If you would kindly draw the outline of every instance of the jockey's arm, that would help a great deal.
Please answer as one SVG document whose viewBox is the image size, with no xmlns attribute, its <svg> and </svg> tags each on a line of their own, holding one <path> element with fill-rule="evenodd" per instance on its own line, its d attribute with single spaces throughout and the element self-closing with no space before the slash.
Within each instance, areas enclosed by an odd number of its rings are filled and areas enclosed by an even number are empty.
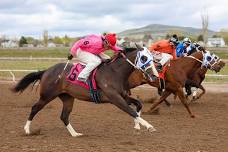
<svg viewBox="0 0 228 152">
<path fill-rule="evenodd" d="M 75 56 L 77 51 L 83 43 L 83 39 L 82 39 L 78 41 L 72 46 L 72 47 L 70 51 L 70 54 L 74 56 Z"/>
<path fill-rule="evenodd" d="M 149 48 L 150 51 L 153 52 L 151 51 L 156 51 L 157 49 L 156 45 L 157 46 L 158 45 L 152 44 Z"/>
<path fill-rule="evenodd" d="M 177 50 L 173 49 L 172 54 L 174 60 L 177 58 L 176 51 Z"/>
<path fill-rule="evenodd" d="M 116 46 L 112 46 L 110 47 L 112 51 L 113 49 L 113 51 L 118 53 L 123 50 L 122 48 L 115 45 Z"/>
</svg>

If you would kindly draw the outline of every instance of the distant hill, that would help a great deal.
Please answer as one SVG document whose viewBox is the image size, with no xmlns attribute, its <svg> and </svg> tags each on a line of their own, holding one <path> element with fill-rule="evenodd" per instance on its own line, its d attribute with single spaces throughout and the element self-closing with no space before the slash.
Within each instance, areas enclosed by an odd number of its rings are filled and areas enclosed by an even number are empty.
<svg viewBox="0 0 228 152">
<path fill-rule="evenodd" d="M 163 37 L 167 35 L 167 34 L 171 34 L 175 33 L 179 35 L 188 36 L 197 36 L 201 33 L 201 29 L 197 28 L 189 27 L 173 26 L 167 25 L 156 24 L 152 24 L 147 26 L 139 28 L 131 29 L 118 33 L 119 36 L 124 36 L 137 38 L 141 38 L 146 34 L 152 34 L 152 36 L 156 37 L 158 36 Z M 211 30 L 208 31 L 209 36 L 211 36 L 216 33 L 215 32 Z"/>
</svg>

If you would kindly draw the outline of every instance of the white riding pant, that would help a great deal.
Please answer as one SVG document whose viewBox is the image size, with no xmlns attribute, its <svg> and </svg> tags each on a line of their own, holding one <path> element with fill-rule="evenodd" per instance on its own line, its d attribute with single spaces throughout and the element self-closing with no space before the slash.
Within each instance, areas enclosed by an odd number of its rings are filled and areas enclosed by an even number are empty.
<svg viewBox="0 0 228 152">
<path fill-rule="evenodd" d="M 158 62 L 163 66 L 164 65 L 169 61 L 173 59 L 173 56 L 167 53 L 161 53 L 162 55 L 162 57 L 160 61 Z"/>
<path fill-rule="evenodd" d="M 80 78 L 87 79 L 92 71 L 100 64 L 101 64 L 102 60 L 100 59 L 103 58 L 101 59 L 106 59 L 110 58 L 109 56 L 103 53 L 100 53 L 99 55 L 101 58 L 99 58 L 98 56 L 89 52 L 81 50 L 82 49 L 78 49 L 77 52 L 76 57 L 81 63 L 86 65 L 86 66 L 80 73 L 78 77 Z"/>
</svg>

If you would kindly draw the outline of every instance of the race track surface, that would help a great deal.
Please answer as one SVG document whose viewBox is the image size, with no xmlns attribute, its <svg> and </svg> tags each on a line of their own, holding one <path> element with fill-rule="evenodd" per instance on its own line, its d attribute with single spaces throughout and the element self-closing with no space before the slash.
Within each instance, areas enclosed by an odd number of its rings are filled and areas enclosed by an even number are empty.
<svg viewBox="0 0 228 152">
<path fill-rule="evenodd" d="M 79 132 L 85 135 L 78 138 L 71 137 L 60 119 L 62 104 L 59 99 L 55 99 L 34 118 L 31 129 L 34 135 L 30 136 L 25 136 L 23 128 L 32 106 L 38 98 L 38 92 L 33 91 L 29 87 L 22 95 L 14 94 L 8 89 L 12 87 L 12 84 L 1 84 L 0 91 L 0 152 L 19 151 L 61 151 L 84 152 L 123 152 L 177 152 L 228 152 L 228 93 L 209 92 L 201 99 L 195 103 L 190 103 L 190 107 L 197 118 L 190 118 L 186 110 L 179 100 L 174 101 L 173 96 L 168 99 L 173 105 L 170 109 L 164 104 L 160 105 L 160 115 L 142 115 L 142 117 L 153 125 L 157 130 L 157 132 L 149 133 L 144 127 L 139 131 L 135 131 L 133 127 L 134 123 L 132 118 L 111 104 L 96 104 L 75 100 L 74 108 L 71 114 L 70 118 L 72 126 Z M 133 91 L 134 96 L 139 95 L 143 100 L 151 97 L 155 97 L 156 92 L 146 89 L 140 88 Z M 143 111 L 149 110 L 151 103 L 144 103 L 143 107 Z"/>
</svg>

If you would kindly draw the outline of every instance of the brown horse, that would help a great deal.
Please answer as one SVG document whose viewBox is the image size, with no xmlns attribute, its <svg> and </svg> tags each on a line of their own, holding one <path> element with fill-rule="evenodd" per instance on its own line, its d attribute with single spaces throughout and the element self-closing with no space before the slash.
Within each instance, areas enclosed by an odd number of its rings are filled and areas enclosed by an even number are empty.
<svg viewBox="0 0 228 152">
<path fill-rule="evenodd" d="M 58 77 L 63 71 L 65 64 L 61 63 L 55 65 L 44 71 L 34 72 L 27 75 L 12 89 L 16 92 L 21 92 L 25 90 L 28 86 L 30 84 L 40 79 L 40 97 L 38 101 L 32 107 L 32 109 L 24 128 L 26 134 L 30 134 L 30 126 L 34 116 L 50 102 L 57 97 L 61 99 L 63 103 L 63 107 L 62 112 L 60 117 L 61 119 L 72 136 L 78 136 L 83 135 L 74 130 L 69 121 L 69 115 L 72 110 L 75 98 L 86 101 L 91 101 L 89 91 L 80 86 L 74 85 L 66 81 L 66 77 L 69 73 L 73 65 L 72 64 L 68 65 L 61 79 L 57 82 Z M 113 62 L 109 64 L 103 64 L 98 67 L 97 72 L 95 77 L 97 84 L 98 88 L 100 88 L 100 97 L 102 103 L 110 103 L 114 105 L 134 118 L 135 124 L 135 129 L 140 129 L 139 123 L 150 131 L 155 131 L 154 127 L 146 121 L 140 117 L 140 112 L 142 107 L 141 102 L 133 98 L 129 97 L 128 93 L 128 78 L 134 70 L 135 66 L 132 62 L 137 64 L 138 59 L 138 55 L 142 53 L 140 57 L 144 60 L 148 54 L 143 50 L 133 50 L 135 51 L 128 52 L 125 57 L 119 57 Z M 151 65 L 147 64 L 144 69 L 140 70 L 149 77 L 152 75 Z M 134 104 L 137 110 L 135 111 L 128 105 Z"/>
<path fill-rule="evenodd" d="M 183 87 L 184 87 L 187 80 L 196 86 L 199 86 L 194 81 L 190 80 L 189 80 L 189 76 L 201 67 L 202 64 L 207 64 L 207 68 L 209 68 L 215 71 L 219 71 L 221 68 L 217 61 L 215 59 L 208 61 L 206 60 L 210 57 L 212 57 L 212 53 L 211 55 L 209 51 L 205 51 L 201 52 L 198 52 L 194 53 L 190 56 L 181 58 L 176 60 L 172 60 L 170 63 L 170 66 L 167 71 L 165 75 L 166 79 L 166 83 L 165 90 L 162 95 L 158 101 L 158 102 L 154 103 L 151 108 L 148 112 L 150 113 L 172 93 L 178 96 L 181 101 L 184 105 L 192 118 L 194 116 L 189 108 L 187 103 L 187 99 L 183 91 Z M 133 87 L 132 88 L 142 84 L 147 83 L 146 82 L 152 86 L 159 87 L 159 81 L 151 82 L 147 82 L 149 81 L 145 80 L 143 74 L 139 73 L 139 71 L 136 71 L 132 73 L 133 74 L 129 77 L 130 87 Z"/>
<path fill-rule="evenodd" d="M 191 81 L 188 85 L 188 83 L 185 85 L 186 89 L 186 90 L 190 90 L 190 92 L 187 94 L 191 94 L 191 88 L 191 87 L 195 87 L 194 92 L 192 94 L 192 101 L 194 101 L 201 98 L 206 92 L 205 88 L 202 86 L 202 82 L 204 81 L 206 73 L 207 73 L 208 69 L 204 67 L 202 67 L 198 68 L 192 75 L 190 75 L 189 79 L 195 82 L 198 85 L 191 84 Z M 218 72 L 225 66 L 225 62 L 220 59 L 219 57 L 215 56 L 216 61 L 220 67 L 217 72 Z M 197 93 L 197 90 L 198 88 L 202 90 L 202 92 L 197 96 L 196 97 Z"/>
</svg>

